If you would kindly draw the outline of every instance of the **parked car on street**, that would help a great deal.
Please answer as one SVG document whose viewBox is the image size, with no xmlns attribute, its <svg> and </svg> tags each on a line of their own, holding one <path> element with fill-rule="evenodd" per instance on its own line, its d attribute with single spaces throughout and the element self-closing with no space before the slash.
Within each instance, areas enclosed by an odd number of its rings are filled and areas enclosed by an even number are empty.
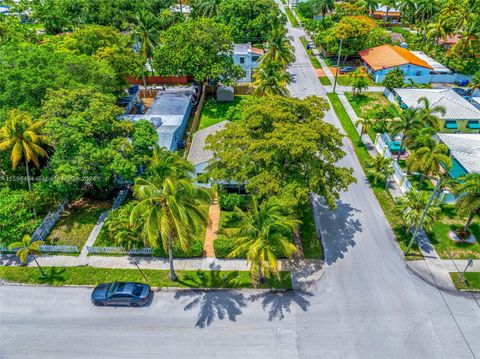
<svg viewBox="0 0 480 359">
<path fill-rule="evenodd" d="M 348 66 L 346 67 L 341 68 L 339 73 L 342 74 L 353 72 L 356 70 L 355 67 Z"/>
<path fill-rule="evenodd" d="M 113 283 L 104 283 L 97 286 L 92 292 L 91 299 L 93 304 L 99 306 L 111 305 L 114 306 L 125 306 L 138 307 L 148 303 L 153 295 L 153 293 L 149 285 L 140 283 L 130 282 L 115 282 Z"/>
</svg>

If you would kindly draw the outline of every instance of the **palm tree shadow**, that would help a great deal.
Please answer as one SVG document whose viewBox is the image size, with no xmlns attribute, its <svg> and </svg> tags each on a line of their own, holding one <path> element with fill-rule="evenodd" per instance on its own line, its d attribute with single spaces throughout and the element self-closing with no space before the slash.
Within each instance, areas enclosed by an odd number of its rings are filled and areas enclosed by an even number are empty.
<svg viewBox="0 0 480 359">
<path fill-rule="evenodd" d="M 254 295 L 249 297 L 249 301 L 254 302 L 261 299 L 262 308 L 268 315 L 268 320 L 271 321 L 275 319 L 280 320 L 284 319 L 286 313 L 291 313 L 291 308 L 292 304 L 295 304 L 304 312 L 308 310 L 310 306 L 310 301 L 306 298 L 314 296 L 312 293 L 305 291 L 273 291 Z"/>
<path fill-rule="evenodd" d="M 246 306 L 244 295 L 241 292 L 216 290 L 210 291 L 180 291 L 175 294 L 175 299 L 188 298 L 193 298 L 183 309 L 187 311 L 199 308 L 199 312 L 197 318 L 196 327 L 203 328 L 211 325 L 216 318 L 220 320 L 227 318 L 231 321 L 235 322 L 238 315 L 242 314 L 241 308 Z M 223 286 L 236 287 L 236 279 L 238 272 L 223 273 L 217 270 L 211 270 L 207 273 L 198 271 L 195 273 L 185 275 L 179 282 L 191 286 L 205 288 L 213 285 L 218 287 L 223 282 Z"/>
<path fill-rule="evenodd" d="M 52 267 L 47 271 L 45 276 L 40 276 L 39 280 L 41 283 L 48 284 L 53 284 L 56 282 L 64 282 L 65 280 L 63 274 L 66 270 L 65 268 L 61 269 L 60 270 L 55 267 Z"/>
</svg>

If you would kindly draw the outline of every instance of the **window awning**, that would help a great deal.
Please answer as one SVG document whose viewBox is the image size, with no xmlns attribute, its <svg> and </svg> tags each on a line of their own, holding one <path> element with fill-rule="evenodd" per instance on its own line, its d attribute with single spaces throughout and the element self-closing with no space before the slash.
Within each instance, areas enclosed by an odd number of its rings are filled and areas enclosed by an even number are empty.
<svg viewBox="0 0 480 359">
<path fill-rule="evenodd" d="M 458 127 L 457 122 L 455 121 L 446 121 L 445 126 L 445 128 L 450 129 L 457 129 Z"/>
<path fill-rule="evenodd" d="M 467 125 L 468 128 L 471 129 L 480 129 L 480 125 L 479 121 L 469 121 Z"/>
</svg>

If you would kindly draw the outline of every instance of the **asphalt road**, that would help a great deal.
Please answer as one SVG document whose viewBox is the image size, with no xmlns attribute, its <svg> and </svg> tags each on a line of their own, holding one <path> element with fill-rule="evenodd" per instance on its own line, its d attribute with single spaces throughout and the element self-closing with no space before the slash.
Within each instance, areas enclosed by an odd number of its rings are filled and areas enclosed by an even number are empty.
<svg viewBox="0 0 480 359">
<path fill-rule="evenodd" d="M 391 231 L 358 163 L 350 143 L 345 139 L 344 146 L 347 155 L 340 164 L 354 168 L 358 182 L 342 195 L 335 213 L 323 207 L 320 200 L 316 199 L 315 214 L 324 240 L 327 265 L 324 276 L 306 292 L 268 294 L 252 291 L 240 292 L 224 291 L 202 292 L 157 292 L 151 306 L 144 308 L 98 308 L 91 305 L 89 297 L 91 290 L 83 288 L 57 288 L 18 286 L 0 286 L 0 358 L 7 358 L 170 358 L 464 358 L 480 358 L 480 309 L 473 299 L 465 296 L 442 293 L 419 279 L 408 271 L 400 253 L 393 240 Z M 311 94 L 324 95 L 324 90 L 318 81 L 298 38 L 299 32 L 289 29 L 295 40 L 298 61 L 290 68 L 296 81 L 290 88 L 292 95 L 303 97 Z M 325 119 L 339 127 L 338 119 L 329 111 Z"/>
</svg>

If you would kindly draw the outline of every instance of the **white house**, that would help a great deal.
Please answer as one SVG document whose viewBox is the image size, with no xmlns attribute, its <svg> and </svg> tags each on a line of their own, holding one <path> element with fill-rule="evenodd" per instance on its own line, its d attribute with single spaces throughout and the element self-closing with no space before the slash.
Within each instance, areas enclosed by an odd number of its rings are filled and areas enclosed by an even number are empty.
<svg viewBox="0 0 480 359">
<path fill-rule="evenodd" d="M 236 44 L 234 48 L 233 58 L 234 60 L 234 64 L 241 66 L 245 72 L 245 76 L 237 81 L 241 83 L 248 83 L 252 82 L 252 75 L 253 69 L 259 66 L 260 57 L 264 54 L 264 50 L 258 48 L 252 47 L 250 43 L 243 44 Z"/>
</svg>

